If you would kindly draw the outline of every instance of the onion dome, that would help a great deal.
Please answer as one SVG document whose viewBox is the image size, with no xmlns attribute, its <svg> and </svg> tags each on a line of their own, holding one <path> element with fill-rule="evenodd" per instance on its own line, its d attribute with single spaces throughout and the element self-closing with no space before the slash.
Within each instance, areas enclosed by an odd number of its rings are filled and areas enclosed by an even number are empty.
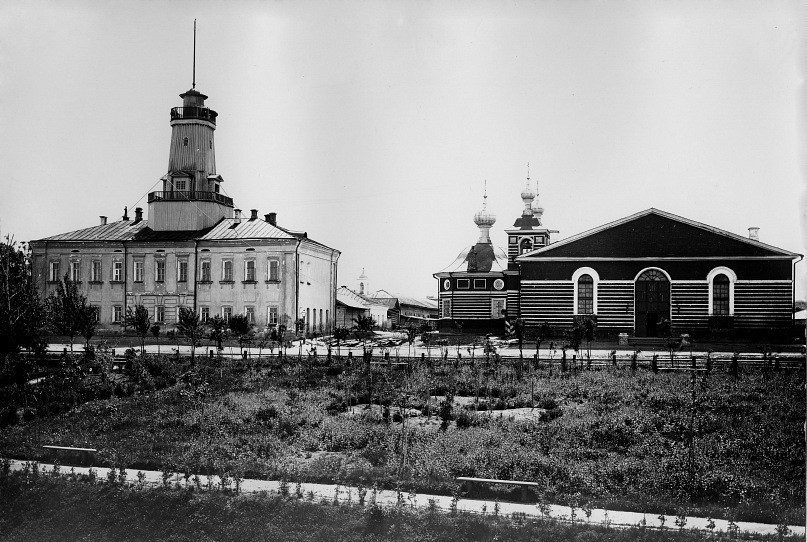
<svg viewBox="0 0 807 542">
<path fill-rule="evenodd" d="M 533 211 L 532 204 L 533 200 L 536 198 L 536 194 L 531 190 L 528 176 L 526 185 L 524 189 L 521 193 L 521 198 L 524 204 L 524 208 L 523 215 L 527 216 L 532 215 Z"/>
<path fill-rule="evenodd" d="M 486 204 L 487 196 L 485 192 L 482 210 L 478 211 L 474 216 L 474 222 L 480 230 L 480 235 L 478 243 L 490 243 L 489 230 L 496 223 L 496 218 L 494 214 L 487 211 Z"/>
</svg>

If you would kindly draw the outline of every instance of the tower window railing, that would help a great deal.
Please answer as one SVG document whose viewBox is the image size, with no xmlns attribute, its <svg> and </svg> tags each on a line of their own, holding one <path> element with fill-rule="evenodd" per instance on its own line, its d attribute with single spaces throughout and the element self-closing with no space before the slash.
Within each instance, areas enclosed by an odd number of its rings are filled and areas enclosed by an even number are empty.
<svg viewBox="0 0 807 542">
<path fill-rule="evenodd" d="M 187 190 L 185 191 L 159 191 L 149 193 L 148 198 L 149 203 L 162 200 L 169 201 L 192 201 L 199 200 L 214 201 L 229 206 L 233 206 L 233 199 L 216 192 L 206 191 Z"/>
<path fill-rule="evenodd" d="M 197 119 L 206 120 L 214 124 L 216 123 L 217 112 L 205 107 L 176 107 L 171 109 L 171 120 L 192 119 Z"/>
</svg>

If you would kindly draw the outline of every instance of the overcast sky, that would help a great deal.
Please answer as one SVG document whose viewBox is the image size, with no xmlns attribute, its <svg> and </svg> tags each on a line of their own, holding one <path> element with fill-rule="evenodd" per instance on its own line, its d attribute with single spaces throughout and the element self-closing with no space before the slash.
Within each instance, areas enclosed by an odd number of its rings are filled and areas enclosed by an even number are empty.
<svg viewBox="0 0 807 542">
<path fill-rule="evenodd" d="M 216 135 L 217 168 L 238 208 L 278 213 L 278 224 L 307 231 L 310 237 L 340 250 L 339 283 L 351 286 L 364 267 L 372 287 L 423 297 L 438 292 L 433 276 L 479 236 L 471 217 L 481 208 L 484 180 L 488 187 L 488 208 L 499 218 L 491 233 L 494 244 L 506 246 L 505 230 L 520 214 L 527 161 L 539 188 L 545 226 L 560 231 L 555 241 L 652 206 L 746 236 L 748 226 L 759 226 L 761 241 L 804 254 L 805 179 L 803 84 L 805 17 L 799 1 L 586 1 L 482 2 L 424 1 L 136 2 L 6 0 L 0 6 L 0 231 L 25 241 L 98 224 L 98 214 L 119 218 L 125 206 L 147 208 L 146 195 L 167 170 L 170 108 L 181 105 L 179 94 L 191 87 L 192 19 L 198 19 L 197 88 L 209 96 L 208 105 L 219 113 Z M 805 298 L 806 262 L 799 269 L 798 297 Z"/>
</svg>

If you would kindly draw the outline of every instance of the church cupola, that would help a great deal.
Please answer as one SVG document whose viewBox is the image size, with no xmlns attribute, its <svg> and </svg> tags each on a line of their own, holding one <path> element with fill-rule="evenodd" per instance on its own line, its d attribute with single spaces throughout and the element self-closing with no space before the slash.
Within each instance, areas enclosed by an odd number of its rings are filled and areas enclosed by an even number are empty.
<svg viewBox="0 0 807 542">
<path fill-rule="evenodd" d="M 527 164 L 526 186 L 521 193 L 521 198 L 524 205 L 521 216 L 517 218 L 511 229 L 506 230 L 508 237 L 508 257 L 511 267 L 515 267 L 515 258 L 518 256 L 549 244 L 551 231 L 543 227 L 541 221 L 544 210 L 538 202 L 537 181 L 535 191 L 532 190 L 529 171 L 529 164 Z"/>
<path fill-rule="evenodd" d="M 149 194 L 149 227 L 155 231 L 196 230 L 210 227 L 223 218 L 231 218 L 233 214 L 233 200 L 222 194 L 220 186 L 223 180 L 216 170 L 214 135 L 218 113 L 206 106 L 205 101 L 208 97 L 195 89 L 195 38 L 194 34 L 194 81 L 191 89 L 179 95 L 182 100 L 182 106 L 172 108 L 170 112 L 170 124 L 172 129 L 167 174 L 162 177 L 162 190 Z"/>
<path fill-rule="evenodd" d="M 480 231 L 480 235 L 477 242 L 480 243 L 490 244 L 491 242 L 489 234 L 489 231 L 496 221 L 496 218 L 494 214 L 487 211 L 487 196 L 485 190 L 482 209 L 474 215 L 474 222 L 478 227 Z"/>
</svg>

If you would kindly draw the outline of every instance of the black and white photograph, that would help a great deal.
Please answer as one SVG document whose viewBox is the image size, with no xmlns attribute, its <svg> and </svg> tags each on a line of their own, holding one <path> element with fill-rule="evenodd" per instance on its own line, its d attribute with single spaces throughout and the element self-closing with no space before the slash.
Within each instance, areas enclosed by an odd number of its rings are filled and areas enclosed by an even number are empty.
<svg viewBox="0 0 807 542">
<path fill-rule="evenodd" d="M 171 0 L 6 0 L 0 11 L 0 541 L 586 541 L 805 540 L 807 520 L 807 351 L 807 85 L 807 6 L 799 0 L 468 0 Z"/>
</svg>

